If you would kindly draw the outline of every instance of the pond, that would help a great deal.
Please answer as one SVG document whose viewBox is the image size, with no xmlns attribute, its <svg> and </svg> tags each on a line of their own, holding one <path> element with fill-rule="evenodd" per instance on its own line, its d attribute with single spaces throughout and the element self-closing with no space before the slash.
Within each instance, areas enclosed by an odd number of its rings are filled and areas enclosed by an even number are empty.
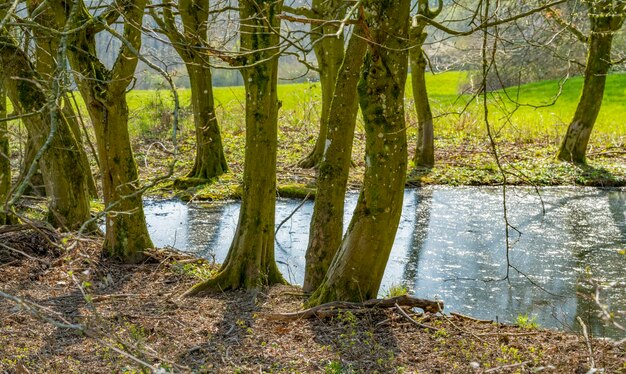
<svg viewBox="0 0 626 374">
<path fill-rule="evenodd" d="M 382 296 L 391 285 L 404 284 L 418 297 L 443 299 L 448 310 L 480 318 L 514 323 L 520 314 L 534 317 L 540 326 L 579 331 L 575 316 L 581 316 L 595 336 L 619 337 L 624 334 L 604 325 L 597 317 L 597 307 L 587 296 L 595 290 L 588 282 L 590 275 L 607 289 L 601 293 L 602 301 L 614 312 L 626 312 L 626 256 L 620 252 L 626 249 L 626 189 L 563 188 L 543 188 L 538 191 L 525 187 L 509 187 L 507 201 L 510 230 L 510 278 L 503 280 L 507 272 L 505 229 L 501 188 L 479 187 L 429 187 L 406 190 L 401 221 L 381 288 Z M 156 246 L 169 246 L 220 262 L 225 258 L 237 224 L 240 203 L 186 204 L 176 201 L 146 201 L 146 211 L 150 233 Z M 295 284 L 302 284 L 309 227 L 314 202 L 307 202 L 281 227 L 276 238 L 276 259 L 286 279 Z M 277 225 L 291 214 L 301 201 L 280 199 L 277 203 Z M 349 193 L 346 200 L 346 225 L 356 204 L 357 193 Z"/>
</svg>

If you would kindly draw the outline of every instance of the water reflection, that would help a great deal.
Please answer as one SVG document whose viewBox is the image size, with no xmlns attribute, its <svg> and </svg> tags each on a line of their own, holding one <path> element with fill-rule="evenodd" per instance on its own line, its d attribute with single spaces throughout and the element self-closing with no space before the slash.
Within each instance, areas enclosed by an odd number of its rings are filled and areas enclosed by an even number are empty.
<svg viewBox="0 0 626 374">
<path fill-rule="evenodd" d="M 524 275 L 512 270 L 509 281 L 498 281 L 507 273 L 501 191 L 496 188 L 457 188 L 435 187 L 406 191 L 401 221 L 381 288 L 382 293 L 392 284 L 407 284 L 418 296 L 432 298 L 437 296 L 446 301 L 447 310 L 470 314 L 482 318 L 512 322 L 520 314 L 536 315 L 540 325 L 564 328 L 574 326 L 575 316 L 580 315 L 588 321 L 594 334 L 610 336 L 617 333 L 604 328 L 597 319 L 594 303 L 580 295 L 592 291 L 586 285 L 587 273 L 604 280 L 617 283 L 604 300 L 615 311 L 626 311 L 626 283 L 625 258 L 617 252 L 626 247 L 626 190 L 609 190 L 578 188 L 547 188 L 541 190 L 545 211 L 537 194 L 530 188 L 511 188 L 508 202 L 510 223 L 522 233 L 511 232 L 510 262 Z M 147 203 L 146 211 L 151 233 L 156 246 L 171 246 L 221 261 L 225 258 L 236 227 L 239 210 L 238 202 L 189 206 L 176 202 Z M 302 283 L 309 226 L 313 205 L 310 201 L 302 206 L 280 229 L 276 238 L 276 259 L 283 274 L 292 283 Z M 277 225 L 301 203 L 296 200 L 280 200 L 277 204 Z M 356 205 L 357 194 L 349 194 L 346 203 L 346 222 Z"/>
</svg>

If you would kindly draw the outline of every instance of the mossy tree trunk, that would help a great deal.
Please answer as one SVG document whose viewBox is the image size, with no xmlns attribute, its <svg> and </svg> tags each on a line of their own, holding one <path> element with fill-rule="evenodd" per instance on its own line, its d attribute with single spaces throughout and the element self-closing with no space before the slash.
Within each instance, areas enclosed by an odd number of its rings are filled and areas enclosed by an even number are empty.
<svg viewBox="0 0 626 374">
<path fill-rule="evenodd" d="M 25 54 L 10 37 L 3 35 L 0 39 L 0 59 L 5 73 L 4 82 L 8 95 L 17 113 L 28 114 L 23 120 L 35 149 L 39 151 L 45 144 L 49 143 L 39 162 L 43 176 L 49 204 L 49 220 L 54 226 L 69 230 L 78 230 L 90 217 L 90 207 L 88 187 L 88 178 L 89 172 L 80 161 L 80 147 L 73 134 L 67 120 L 59 108 L 50 108 L 50 101 L 47 92 L 43 90 L 48 81 L 39 76 Z M 57 112 L 53 120 L 52 111 Z"/>
<path fill-rule="evenodd" d="M 202 179 L 210 179 L 220 176 L 228 171 L 228 166 L 225 158 L 219 125 L 216 117 L 211 72 L 208 49 L 208 25 L 210 14 L 209 0 L 182 0 L 178 2 L 177 8 L 183 27 L 182 32 L 178 28 L 172 8 L 174 4 L 166 2 L 169 6 L 164 7 L 161 16 L 154 10 L 151 15 L 157 22 L 161 30 L 170 40 L 185 64 L 190 81 L 196 140 L 196 149 L 194 165 L 187 177 Z"/>
<path fill-rule="evenodd" d="M 228 167 L 223 150 L 223 146 L 220 131 L 216 117 L 213 93 L 211 69 L 201 60 L 186 64 L 190 82 L 192 95 L 192 104 L 194 115 L 194 121 L 196 136 L 196 149 L 194 165 L 188 176 L 192 178 L 209 179 L 215 178 L 227 172 Z"/>
<path fill-rule="evenodd" d="M 343 232 L 343 220 L 345 196 L 351 160 L 352 149 L 358 106 L 357 85 L 359 81 L 360 71 L 367 48 L 367 43 L 364 39 L 361 30 L 356 30 L 354 35 L 350 38 L 342 66 L 339 71 L 328 117 L 328 133 L 326 141 L 327 146 L 319 168 L 317 182 L 317 190 L 313 215 L 310 226 L 309 242 L 306 254 L 306 264 L 303 288 L 305 292 L 311 292 L 317 289 L 321 283 L 341 243 Z"/>
<path fill-rule="evenodd" d="M 247 289 L 284 282 L 275 262 L 274 255 L 274 234 L 276 187 L 277 123 L 278 111 L 280 105 L 277 96 L 278 56 L 280 21 L 276 16 L 281 13 L 282 1 L 270 0 L 240 0 L 240 41 L 243 66 L 241 70 L 245 82 L 246 100 L 246 143 L 242 201 L 237 229 L 228 254 L 218 273 L 214 278 L 196 285 L 185 294 L 189 296 L 207 290 Z"/>
<path fill-rule="evenodd" d="M 44 80 L 49 82 L 53 79 L 55 71 L 57 67 L 56 57 L 61 43 L 61 35 L 47 31 L 49 29 L 57 30 L 59 27 L 56 22 L 53 12 L 47 6 L 44 0 L 28 0 L 27 4 L 29 12 L 34 21 L 44 27 L 33 27 L 32 31 L 35 41 L 35 68 L 37 72 Z M 85 150 L 77 115 L 74 111 L 71 104 L 65 95 L 62 99 L 63 105 L 63 114 L 78 144 L 79 161 L 82 169 L 88 171 L 87 177 L 90 195 L 97 198 L 98 194 L 94 178 L 91 172 L 89 160 Z"/>
<path fill-rule="evenodd" d="M 586 153 L 591 134 L 601 108 L 607 76 L 611 67 L 611 52 L 614 35 L 622 27 L 626 15 L 625 4 L 615 5 L 613 1 L 605 0 L 599 1 L 595 0 L 589 2 L 588 9 L 591 26 L 591 32 L 588 38 L 588 52 L 585 73 L 585 77 L 581 96 L 573 118 L 563 139 L 557 157 L 563 161 L 582 164 L 586 163 Z"/>
<path fill-rule="evenodd" d="M 427 64 L 428 62 L 423 47 L 425 41 L 427 37 L 425 30 L 428 21 L 415 16 L 410 32 L 411 49 L 409 54 L 411 73 L 411 81 L 415 106 L 418 122 L 418 133 L 416 149 L 414 160 L 415 167 L 421 168 L 431 168 L 435 165 L 434 148 L 434 130 L 433 117 L 429 101 L 425 77 Z M 438 0 L 438 9 L 431 9 L 430 5 L 428 0 L 418 0 L 418 15 L 426 18 L 433 19 L 437 17 L 443 9 L 443 0 Z"/>
<path fill-rule="evenodd" d="M 359 97 L 366 134 L 366 167 L 363 185 L 351 223 L 340 247 L 322 283 L 308 301 L 310 306 L 336 300 L 359 301 L 376 298 L 394 240 L 401 214 L 407 163 L 407 147 L 404 112 L 404 91 L 406 83 L 408 64 L 409 12 L 410 0 L 365 0 L 364 4 L 366 20 L 371 41 L 365 59 L 362 76 L 358 88 Z"/>
<path fill-rule="evenodd" d="M 7 118 L 7 97 L 4 85 L 4 69 L 0 67 L 0 225 L 7 224 L 7 215 L 5 209 L 5 205 L 11 185 L 11 173 L 8 122 L 4 120 Z"/>
<path fill-rule="evenodd" d="M 418 130 L 417 145 L 414 160 L 415 167 L 433 168 L 434 164 L 434 134 L 433 117 L 429 102 L 425 77 L 427 61 L 422 48 L 424 42 L 427 35 L 418 27 L 411 29 L 411 36 L 412 48 L 410 51 L 411 81 L 418 123 Z"/>
<path fill-rule="evenodd" d="M 344 38 L 342 34 L 338 37 L 330 36 L 336 34 L 339 29 L 336 23 L 322 25 L 312 24 L 310 36 L 317 62 L 320 80 L 322 103 L 318 135 L 314 146 L 311 152 L 298 163 L 301 168 L 310 168 L 318 166 L 324 153 L 327 141 L 327 135 L 331 103 L 333 99 L 338 73 L 344 58 Z M 313 0 L 311 8 L 313 18 L 325 20 L 332 20 L 343 19 L 345 15 L 345 5 L 342 1 L 332 0 Z"/>
<path fill-rule="evenodd" d="M 64 19 L 61 23 L 70 22 L 70 27 L 78 30 L 69 36 L 69 60 L 74 71 L 78 87 L 86 104 L 95 132 L 101 171 L 104 202 L 107 210 L 104 249 L 110 256 L 128 263 L 135 263 L 143 260 L 143 250 L 153 247 L 147 229 L 140 190 L 138 184 L 138 172 L 131 146 L 128 129 L 128 119 L 129 113 L 126 98 L 126 91 L 133 79 L 138 60 L 134 52 L 141 49 L 141 27 L 146 1 L 140 0 L 121 4 L 118 17 L 122 20 L 124 27 L 123 36 L 126 42 L 122 44 L 112 68 L 108 70 L 97 57 L 95 37 L 100 30 L 98 23 L 93 20 L 83 1 L 79 0 L 77 14 L 69 21 L 65 19 L 71 10 L 61 1 L 52 1 L 57 17 Z"/>
</svg>

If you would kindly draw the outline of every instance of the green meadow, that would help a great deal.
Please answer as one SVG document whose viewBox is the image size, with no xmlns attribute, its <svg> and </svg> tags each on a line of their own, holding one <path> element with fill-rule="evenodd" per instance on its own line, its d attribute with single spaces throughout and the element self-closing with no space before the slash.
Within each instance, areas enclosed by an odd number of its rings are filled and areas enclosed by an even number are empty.
<svg viewBox="0 0 626 374">
<path fill-rule="evenodd" d="M 506 140 L 511 139 L 529 140 L 550 136 L 558 139 L 575 110 L 583 82 L 581 77 L 575 77 L 565 81 L 543 81 L 489 93 L 490 119 L 499 136 Z M 484 132 L 482 97 L 476 98 L 470 93 L 472 89 L 472 79 L 467 72 L 447 72 L 438 74 L 427 74 L 427 81 L 430 101 L 436 118 L 436 130 L 442 135 L 458 131 L 467 131 L 466 135 L 482 137 Z M 626 133 L 626 74 L 609 75 L 601 113 L 595 128 L 595 138 L 604 142 L 623 137 Z M 281 115 L 282 125 L 300 121 L 310 122 L 310 126 L 316 126 L 321 98 L 319 83 L 298 83 L 279 85 L 279 98 L 282 102 Z M 139 136 L 157 126 L 154 111 L 167 111 L 172 109 L 171 93 L 167 91 L 148 91 L 134 90 L 129 93 L 128 100 L 133 116 L 131 123 L 131 134 Z M 242 125 L 245 96 L 244 87 L 221 87 L 213 89 L 221 125 L 226 129 Z M 407 116 L 410 122 L 414 119 L 411 83 L 407 81 Z M 181 109 L 188 108 L 190 104 L 190 90 L 182 88 L 179 92 Z"/>
<path fill-rule="evenodd" d="M 560 141 L 575 110 L 583 82 L 580 76 L 564 81 L 545 81 L 488 93 L 489 122 L 503 169 L 498 169 L 487 133 L 482 97 L 472 96 L 479 83 L 467 72 L 447 72 L 427 75 L 429 95 L 435 119 L 436 168 L 426 170 L 414 170 L 410 162 L 409 183 L 413 185 L 438 184 L 461 185 L 498 185 L 505 180 L 509 184 L 626 186 L 626 74 L 609 75 L 602 109 L 591 139 L 588 166 L 576 166 L 554 160 Z M 172 156 L 172 119 L 173 101 L 169 90 L 150 91 L 134 90 L 127 95 L 131 113 L 129 127 L 141 175 L 146 179 L 165 174 L 172 161 L 176 159 L 175 177 L 182 177 L 192 164 L 194 151 L 194 134 L 190 103 L 190 89 L 180 89 L 180 122 L 177 137 L 178 155 Z M 315 170 L 300 170 L 295 164 L 312 149 L 317 136 L 321 98 L 319 83 L 281 84 L 278 89 L 281 108 L 279 115 L 278 183 L 285 195 L 296 196 L 308 193 L 315 183 Z M 221 127 L 225 152 L 231 172 L 206 186 L 189 188 L 183 192 L 183 198 L 216 199 L 236 196 L 243 169 L 245 142 L 245 95 L 243 87 L 221 87 L 214 90 L 218 119 Z M 363 161 L 365 136 L 359 119 L 355 136 L 353 155 L 354 166 L 351 171 L 349 184 L 353 189 L 359 186 L 364 167 Z M 409 158 L 415 149 L 416 120 L 409 78 L 406 93 L 407 132 L 409 140 Z M 83 118 L 88 118 L 83 103 L 77 95 Z M 164 184 L 163 191 L 170 193 L 172 184 Z"/>
</svg>

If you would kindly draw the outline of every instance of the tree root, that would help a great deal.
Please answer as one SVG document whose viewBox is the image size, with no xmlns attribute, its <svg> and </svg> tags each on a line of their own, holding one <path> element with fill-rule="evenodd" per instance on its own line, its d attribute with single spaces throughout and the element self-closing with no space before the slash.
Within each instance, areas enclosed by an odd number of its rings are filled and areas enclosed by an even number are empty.
<svg viewBox="0 0 626 374">
<path fill-rule="evenodd" d="M 318 153 L 314 149 L 311 153 L 302 159 L 297 163 L 298 167 L 304 169 L 311 169 L 317 167 L 321 161 L 322 155 Z"/>
<path fill-rule="evenodd" d="M 288 321 L 313 318 L 314 317 L 323 318 L 336 315 L 339 309 L 362 309 L 385 308 L 395 308 L 396 306 L 415 307 L 423 309 L 424 311 L 434 313 L 443 310 L 444 305 L 442 301 L 435 301 L 411 297 L 406 295 L 385 299 L 373 299 L 360 303 L 337 301 L 319 305 L 302 311 L 291 313 L 269 314 L 265 314 L 265 317 L 270 320 Z"/>
</svg>

